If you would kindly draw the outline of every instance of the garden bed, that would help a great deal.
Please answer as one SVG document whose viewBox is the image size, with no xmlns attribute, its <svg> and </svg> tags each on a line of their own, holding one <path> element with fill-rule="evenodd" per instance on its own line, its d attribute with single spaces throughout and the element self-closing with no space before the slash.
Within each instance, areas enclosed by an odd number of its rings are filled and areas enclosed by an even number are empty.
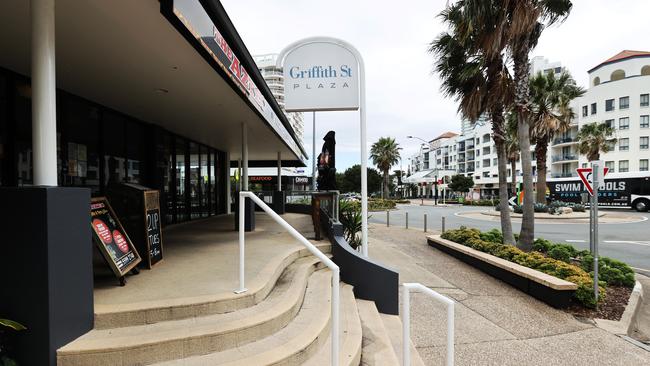
<svg viewBox="0 0 650 366">
<path fill-rule="evenodd" d="M 438 247 L 476 267 L 556 307 L 564 307 L 572 303 L 581 308 L 596 308 L 596 302 L 593 290 L 593 258 L 588 251 L 581 251 L 568 244 L 551 242 L 540 238 L 536 239 L 531 252 L 525 252 L 511 245 L 503 244 L 503 237 L 497 229 L 486 232 L 462 227 L 457 230 L 448 230 L 439 239 L 452 244 Z M 616 310 L 629 299 L 629 294 L 617 287 L 632 289 L 635 283 L 634 271 L 625 263 L 605 257 L 599 257 L 599 288 L 598 305 L 602 308 L 601 313 L 580 312 L 597 316 L 615 316 L 621 310 Z M 535 294 L 535 283 L 544 284 L 543 281 L 535 280 L 528 284 L 513 275 L 522 276 L 519 270 L 511 271 L 512 275 L 504 272 L 507 269 L 503 266 L 499 269 L 494 268 L 495 258 L 504 261 L 514 268 L 518 265 L 555 278 L 573 283 L 577 287 L 568 303 L 564 296 L 559 300 L 552 299 L 553 294 Z M 436 242 L 430 236 L 429 243 L 434 247 Z M 474 255 L 474 251 L 483 255 Z M 557 290 L 551 286 L 546 287 Z"/>
<path fill-rule="evenodd" d="M 569 306 L 578 286 L 571 282 L 563 280 L 547 274 L 471 248 L 442 238 L 437 235 L 427 237 L 429 244 L 483 271 L 556 308 L 564 308 Z"/>
<path fill-rule="evenodd" d="M 599 303 L 597 309 L 588 308 L 575 304 L 568 307 L 566 311 L 577 317 L 592 318 L 604 319 L 616 321 L 620 321 L 631 296 L 633 289 L 622 286 L 609 286 L 607 289 L 607 295 L 603 301 Z"/>
</svg>

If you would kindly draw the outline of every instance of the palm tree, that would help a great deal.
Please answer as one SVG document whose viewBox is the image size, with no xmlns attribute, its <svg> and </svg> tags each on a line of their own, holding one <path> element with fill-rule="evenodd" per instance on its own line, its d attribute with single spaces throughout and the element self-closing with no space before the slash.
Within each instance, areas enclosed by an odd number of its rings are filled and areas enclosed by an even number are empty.
<svg viewBox="0 0 650 366">
<path fill-rule="evenodd" d="M 584 89 L 576 85 L 575 81 L 568 72 L 564 71 L 557 76 L 552 73 L 542 74 L 541 72 L 534 76 L 530 81 L 531 105 L 531 137 L 535 144 L 537 175 L 536 199 L 538 203 L 546 203 L 547 152 L 549 143 L 556 133 L 563 133 L 569 130 L 574 114 L 569 104 L 574 99 L 584 94 Z"/>
<path fill-rule="evenodd" d="M 577 135 L 578 147 L 578 152 L 581 154 L 586 155 L 589 161 L 599 160 L 601 152 L 606 153 L 611 150 L 611 146 L 615 143 L 616 139 L 612 137 L 615 131 L 613 128 L 604 123 L 590 123 L 582 126 Z"/>
<path fill-rule="evenodd" d="M 532 165 L 530 152 L 530 114 L 531 110 L 528 79 L 529 79 L 529 53 L 536 45 L 545 27 L 563 20 L 569 15 L 572 5 L 571 0 L 461 0 L 463 4 L 463 17 L 467 28 L 480 28 L 488 34 L 482 39 L 491 40 L 495 43 L 490 47 L 488 42 L 486 49 L 498 50 L 506 42 L 509 55 L 513 62 L 514 82 L 514 103 L 513 107 L 518 119 L 517 127 L 519 139 L 521 153 L 521 162 L 523 174 L 524 192 L 523 216 L 518 246 L 524 250 L 531 251 L 534 238 L 534 206 Z M 482 27 L 483 23 L 489 26 Z"/>
<path fill-rule="evenodd" d="M 389 172 L 391 167 L 399 162 L 400 155 L 399 148 L 399 144 L 397 144 L 394 138 L 388 137 L 381 137 L 378 141 L 373 144 L 370 151 L 370 157 L 379 170 L 383 173 L 384 182 L 383 186 L 382 198 L 387 199 L 389 196 Z"/>
<path fill-rule="evenodd" d="M 506 126 L 506 137 L 505 141 L 506 151 L 506 158 L 508 162 L 511 166 L 511 195 L 515 195 L 517 182 L 516 177 L 516 164 L 520 158 L 520 154 L 518 138 L 517 133 L 517 119 L 511 112 L 508 116 L 508 120 Z"/>
<path fill-rule="evenodd" d="M 498 41 L 490 38 L 494 33 L 484 31 L 480 26 L 472 27 L 467 24 L 463 14 L 465 2 L 459 1 L 445 9 L 440 15 L 450 28 L 449 32 L 442 33 L 430 46 L 430 52 L 437 56 L 436 69 L 442 80 L 442 90 L 447 96 L 452 97 L 459 102 L 458 112 L 467 120 L 475 121 L 482 115 L 489 115 L 492 123 L 492 136 L 497 148 L 501 226 L 505 244 L 515 244 L 508 207 L 507 168 L 505 144 L 504 111 L 512 100 L 512 85 L 510 75 L 503 59 L 504 55 L 502 50 L 495 50 Z"/>
</svg>

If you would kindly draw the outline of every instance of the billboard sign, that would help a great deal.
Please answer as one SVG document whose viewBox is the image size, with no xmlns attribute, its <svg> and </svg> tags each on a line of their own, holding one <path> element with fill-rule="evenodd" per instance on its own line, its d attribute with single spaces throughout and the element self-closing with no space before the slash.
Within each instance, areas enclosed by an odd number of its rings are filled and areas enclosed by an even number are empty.
<svg viewBox="0 0 650 366">
<path fill-rule="evenodd" d="M 359 110 L 359 67 L 357 59 L 354 53 L 343 45 L 329 39 L 309 40 L 290 49 L 281 61 L 283 66 L 285 101 L 285 107 L 287 111 L 320 111 Z"/>
</svg>

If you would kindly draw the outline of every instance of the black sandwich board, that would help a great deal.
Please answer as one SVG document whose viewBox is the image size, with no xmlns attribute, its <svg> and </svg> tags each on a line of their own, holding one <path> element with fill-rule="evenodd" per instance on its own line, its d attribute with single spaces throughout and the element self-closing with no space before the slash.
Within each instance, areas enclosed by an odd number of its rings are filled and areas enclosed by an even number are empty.
<svg viewBox="0 0 650 366">
<path fill-rule="evenodd" d="M 93 230 L 93 239 L 101 253 L 116 276 L 120 279 L 120 283 L 124 286 L 125 282 L 124 276 L 135 267 L 141 260 L 140 256 L 128 236 L 110 205 L 108 201 L 105 197 L 99 197 L 91 199 L 91 226 Z"/>
<path fill-rule="evenodd" d="M 160 202 L 160 192 L 135 183 L 121 183 L 107 187 L 107 194 L 122 223 L 130 235 L 131 239 L 137 250 L 143 257 L 140 266 L 149 269 L 163 259 L 162 228 Z"/>
</svg>

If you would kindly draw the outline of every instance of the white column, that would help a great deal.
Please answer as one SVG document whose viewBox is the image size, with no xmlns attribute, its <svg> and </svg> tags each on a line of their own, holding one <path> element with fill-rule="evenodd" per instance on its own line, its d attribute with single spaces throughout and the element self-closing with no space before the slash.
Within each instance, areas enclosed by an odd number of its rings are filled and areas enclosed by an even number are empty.
<svg viewBox="0 0 650 366">
<path fill-rule="evenodd" d="M 57 158 L 56 115 L 55 47 L 55 0 L 31 0 L 31 66 L 32 88 L 32 136 L 34 185 L 57 186 Z"/>
<path fill-rule="evenodd" d="M 316 153 L 316 128 L 315 111 L 313 111 L 313 130 L 312 128 L 313 136 L 312 157 L 313 161 L 312 162 L 312 189 L 315 191 L 317 188 L 316 177 L 317 167 L 318 163 Z"/>
<path fill-rule="evenodd" d="M 357 52 L 356 56 L 359 64 L 360 90 L 360 137 L 361 149 L 360 153 L 361 163 L 361 190 L 362 200 L 361 204 L 362 218 L 362 247 L 363 255 L 368 257 L 368 197 L 367 174 L 367 162 L 368 158 L 367 149 L 366 112 L 366 95 L 365 68 L 363 58 Z"/>
<path fill-rule="evenodd" d="M 226 152 L 226 159 L 225 164 L 226 168 L 225 170 L 226 194 L 226 214 L 230 214 L 231 212 L 232 195 L 231 190 L 231 179 L 230 174 L 231 170 L 230 165 L 230 152 Z"/>
<path fill-rule="evenodd" d="M 277 176 L 278 180 L 277 187 L 277 191 L 281 191 L 281 153 L 282 152 L 278 151 L 277 156 Z"/>
<path fill-rule="evenodd" d="M 238 193 L 242 191 L 243 184 L 242 186 L 242 159 L 241 156 L 238 160 L 238 164 L 237 169 L 238 177 L 237 192 Z"/>
<path fill-rule="evenodd" d="M 243 170 L 242 175 L 243 191 L 249 191 L 248 176 L 248 145 L 247 126 L 244 121 L 242 124 L 242 156 Z"/>
</svg>

